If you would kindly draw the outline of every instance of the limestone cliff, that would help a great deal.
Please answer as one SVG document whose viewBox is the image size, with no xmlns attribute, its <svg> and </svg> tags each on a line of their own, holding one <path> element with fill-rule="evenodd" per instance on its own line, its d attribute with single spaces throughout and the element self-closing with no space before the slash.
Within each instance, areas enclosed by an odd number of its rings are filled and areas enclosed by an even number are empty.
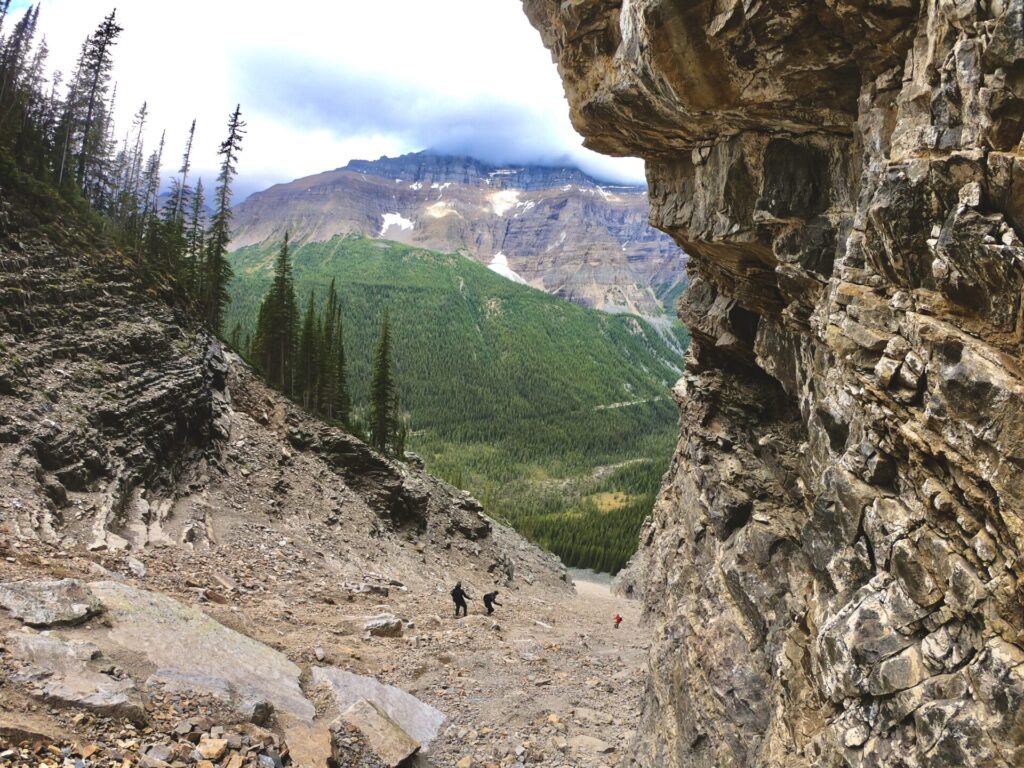
<svg viewBox="0 0 1024 768">
<path fill-rule="evenodd" d="M 679 308 L 695 339 L 677 393 L 682 414 L 681 442 L 635 566 L 656 636 L 637 761 L 648 766 L 1024 766 L 1024 474 L 1024 368 L 1021 364 L 1024 200 L 1024 2 L 1020 0 L 524 0 L 524 8 L 560 67 L 575 124 L 595 150 L 646 157 L 653 221 L 689 252 L 691 285 Z"/>
</svg>

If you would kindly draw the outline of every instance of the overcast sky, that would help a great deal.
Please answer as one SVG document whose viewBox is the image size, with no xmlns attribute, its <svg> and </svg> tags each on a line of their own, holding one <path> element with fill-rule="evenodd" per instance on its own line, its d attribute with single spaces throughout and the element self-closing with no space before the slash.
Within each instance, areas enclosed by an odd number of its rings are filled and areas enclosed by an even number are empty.
<svg viewBox="0 0 1024 768">
<path fill-rule="evenodd" d="M 229 112 L 240 102 L 248 128 L 239 165 L 238 197 L 276 183 L 341 166 L 354 158 L 370 158 L 426 149 L 472 155 L 499 163 L 573 163 L 602 178 L 642 182 L 644 168 L 639 160 L 606 158 L 584 149 L 568 119 L 568 109 L 554 64 L 522 12 L 519 0 L 256 0 L 41 0 L 40 28 L 49 41 L 51 66 L 70 72 L 83 40 L 115 4 L 123 32 L 115 50 L 118 128 L 123 135 L 140 103 L 148 100 L 151 117 L 150 145 L 167 129 L 166 173 L 176 170 L 190 121 L 198 118 L 195 166 L 209 182 L 215 171 L 217 149 Z"/>
</svg>

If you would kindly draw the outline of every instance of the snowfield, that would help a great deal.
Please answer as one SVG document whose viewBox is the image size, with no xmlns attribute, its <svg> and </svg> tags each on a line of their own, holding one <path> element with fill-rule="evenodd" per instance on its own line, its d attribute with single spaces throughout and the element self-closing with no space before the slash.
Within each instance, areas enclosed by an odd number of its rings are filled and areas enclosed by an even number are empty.
<svg viewBox="0 0 1024 768">
<path fill-rule="evenodd" d="M 383 236 L 391 227 L 398 226 L 401 230 L 405 231 L 414 229 L 414 222 L 397 213 L 387 213 L 382 215 L 383 221 L 379 236 Z"/>
<path fill-rule="evenodd" d="M 488 199 L 493 210 L 496 215 L 502 216 L 515 206 L 519 201 L 520 191 L 512 189 L 507 189 L 501 191 L 492 193 L 488 195 Z"/>
<path fill-rule="evenodd" d="M 496 273 L 514 282 L 525 285 L 528 284 L 526 280 L 512 269 L 508 267 L 507 257 L 503 253 L 499 252 L 493 258 L 488 267 Z"/>
</svg>

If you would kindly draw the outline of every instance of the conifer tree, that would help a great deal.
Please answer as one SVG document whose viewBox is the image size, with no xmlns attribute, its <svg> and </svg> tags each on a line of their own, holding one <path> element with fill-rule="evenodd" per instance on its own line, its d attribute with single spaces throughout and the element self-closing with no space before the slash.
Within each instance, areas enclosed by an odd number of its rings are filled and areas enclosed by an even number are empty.
<svg viewBox="0 0 1024 768">
<path fill-rule="evenodd" d="M 241 119 L 240 104 L 229 117 L 227 138 L 222 143 L 217 153 L 222 157 L 215 199 L 216 205 L 206 246 L 203 270 L 203 292 L 200 298 L 201 311 L 208 327 L 215 332 L 220 332 L 225 308 L 230 299 L 227 289 L 232 273 L 227 257 L 227 250 L 230 239 L 232 183 L 237 173 L 236 163 L 245 131 L 245 124 Z"/>
<path fill-rule="evenodd" d="M 372 446 L 382 453 L 387 452 L 393 443 L 397 428 L 397 421 L 395 411 L 395 387 L 391 368 L 390 353 L 391 342 L 389 313 L 385 308 L 380 335 L 375 355 L 370 397 L 370 441 Z"/>
<path fill-rule="evenodd" d="M 81 100 L 82 113 L 77 166 L 77 180 L 80 188 L 87 197 L 98 180 L 96 176 L 101 172 L 100 164 L 106 159 L 106 146 L 105 99 L 110 83 L 113 62 L 112 49 L 122 29 L 115 21 L 116 11 L 112 11 L 103 21 L 94 33 L 88 37 L 84 44 L 76 79 L 78 86 L 75 90 Z"/>
<path fill-rule="evenodd" d="M 196 126 L 196 119 L 193 119 L 191 124 L 180 170 L 179 171 L 181 177 L 177 184 L 173 197 L 174 201 L 173 211 L 172 215 L 174 219 L 178 219 L 183 216 L 188 189 L 188 175 L 191 168 L 191 155 Z"/>
<path fill-rule="evenodd" d="M 276 260 L 274 277 L 271 286 L 260 307 L 255 336 L 252 342 L 251 356 L 255 364 L 264 374 L 269 384 L 289 395 L 293 393 L 295 344 L 297 310 L 289 251 L 289 241 L 287 235 Z"/>
<path fill-rule="evenodd" d="M 348 388 L 343 330 L 343 322 L 339 306 L 339 311 L 336 325 L 334 350 L 332 355 L 335 365 L 336 388 L 334 406 L 334 418 L 346 427 L 350 424 L 351 412 L 351 401 Z"/>
<path fill-rule="evenodd" d="M 311 289 L 301 330 L 299 343 L 298 364 L 297 394 L 303 407 L 308 410 L 315 410 L 318 365 L 317 354 L 319 342 L 315 312 L 315 295 Z"/>
<path fill-rule="evenodd" d="M 337 371 L 335 363 L 335 337 L 338 314 L 338 298 L 335 281 L 332 277 L 328 292 L 321 324 L 322 331 L 319 340 L 317 383 L 317 400 L 319 412 L 329 419 L 333 420 L 337 394 Z"/>
<path fill-rule="evenodd" d="M 185 230 L 184 276 L 191 296 L 198 297 L 202 295 L 203 290 L 201 261 L 204 250 L 205 238 L 205 198 L 202 179 L 199 179 L 192 197 L 188 220 Z"/>
</svg>

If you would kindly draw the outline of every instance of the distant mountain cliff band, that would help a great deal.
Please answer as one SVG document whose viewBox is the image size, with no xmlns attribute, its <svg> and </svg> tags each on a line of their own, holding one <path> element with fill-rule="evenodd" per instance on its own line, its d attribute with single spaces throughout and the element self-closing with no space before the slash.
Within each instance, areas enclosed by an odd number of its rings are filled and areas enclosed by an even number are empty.
<svg viewBox="0 0 1024 768">
<path fill-rule="evenodd" d="M 417 153 L 371 161 L 353 161 L 343 168 L 280 184 L 253 195 L 235 209 L 234 248 L 282 239 L 287 230 L 297 242 L 321 242 L 338 235 L 357 234 L 388 239 L 441 251 L 463 253 L 491 266 L 497 273 L 575 302 L 610 312 L 631 312 L 654 318 L 665 316 L 666 299 L 676 295 L 685 278 L 686 254 L 667 236 L 649 226 L 645 187 L 604 184 L 572 167 L 496 167 L 471 158 Z"/>
</svg>

